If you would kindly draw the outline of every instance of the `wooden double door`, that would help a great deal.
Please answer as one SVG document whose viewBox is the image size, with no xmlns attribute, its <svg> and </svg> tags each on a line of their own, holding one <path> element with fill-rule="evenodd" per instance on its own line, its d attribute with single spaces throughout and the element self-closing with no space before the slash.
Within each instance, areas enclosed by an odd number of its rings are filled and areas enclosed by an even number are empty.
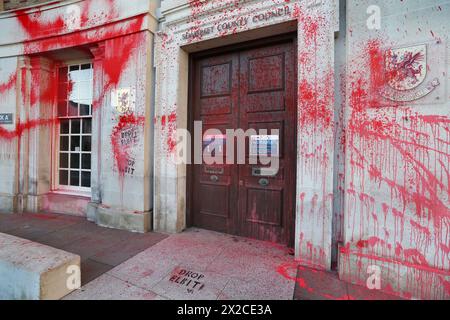
<svg viewBox="0 0 450 320">
<path fill-rule="evenodd" d="M 192 225 L 202 228 L 287 245 L 293 245 L 293 234 L 295 218 L 296 138 L 296 44 L 295 39 L 289 38 L 284 42 L 261 46 L 255 48 L 239 50 L 194 59 L 192 63 L 191 105 L 192 121 L 201 121 L 203 133 L 202 149 L 213 148 L 204 154 L 203 163 L 191 166 L 190 214 Z M 227 129 L 246 131 L 244 162 L 237 159 L 239 144 L 238 139 L 234 140 L 234 149 L 227 138 Z M 223 157 L 223 163 L 211 163 L 211 159 L 204 161 L 209 155 L 217 159 Z M 230 157 L 227 147 L 234 151 L 234 163 L 229 163 Z M 212 128 L 221 133 L 209 134 Z"/>
</svg>

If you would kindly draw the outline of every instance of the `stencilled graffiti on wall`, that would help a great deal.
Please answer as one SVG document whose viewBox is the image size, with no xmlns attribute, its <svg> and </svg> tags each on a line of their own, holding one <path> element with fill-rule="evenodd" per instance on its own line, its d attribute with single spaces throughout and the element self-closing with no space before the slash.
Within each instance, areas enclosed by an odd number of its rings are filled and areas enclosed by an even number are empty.
<svg viewBox="0 0 450 320">
<path fill-rule="evenodd" d="M 145 117 L 141 116 L 136 117 L 134 114 L 119 115 L 118 122 L 112 131 L 111 138 L 112 149 L 115 160 L 114 167 L 122 178 L 126 175 L 134 175 L 136 172 L 136 155 L 135 153 L 141 139 L 140 138 L 143 134 L 143 128 L 145 121 Z"/>
<path fill-rule="evenodd" d="M 113 107 L 118 119 L 118 123 L 114 128 L 111 137 L 111 141 L 116 162 L 115 167 L 121 176 L 128 175 L 134 175 L 136 170 L 135 166 L 136 164 L 135 147 L 139 145 L 140 138 L 144 132 L 140 129 L 143 127 L 145 121 L 143 117 L 135 117 L 135 88 L 118 88 L 111 91 L 111 106 Z"/>
</svg>

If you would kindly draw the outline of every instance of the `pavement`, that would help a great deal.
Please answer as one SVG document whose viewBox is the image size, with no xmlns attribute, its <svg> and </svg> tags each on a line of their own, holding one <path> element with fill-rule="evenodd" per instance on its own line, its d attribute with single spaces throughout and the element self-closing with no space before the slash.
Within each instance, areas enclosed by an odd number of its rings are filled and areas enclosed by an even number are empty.
<svg viewBox="0 0 450 320">
<path fill-rule="evenodd" d="M 294 258 L 288 254 L 286 249 L 269 243 L 241 238 L 209 231 L 192 228 L 182 233 L 172 235 L 102 275 L 79 290 L 69 295 L 65 299 L 151 299 L 198 300 L 243 300 L 254 299 L 267 300 L 271 299 L 286 300 L 292 300 L 295 286 L 295 282 L 286 278 L 278 272 L 277 268 L 280 263 L 294 263 Z"/>
<path fill-rule="evenodd" d="M 294 259 L 287 248 L 279 245 L 195 228 L 191 228 L 181 233 L 170 235 L 152 232 L 144 234 L 131 233 L 126 231 L 103 228 L 85 220 L 85 218 L 45 213 L 41 214 L 0 214 L 0 231 L 67 251 L 81 256 L 82 287 L 64 298 L 68 300 L 167 300 L 367 300 L 397 300 L 398 298 L 340 281 L 336 273 L 315 270 L 302 267 Z"/>
<path fill-rule="evenodd" d="M 156 233 L 137 234 L 126 231 L 99 227 L 94 223 L 87 221 L 86 218 L 73 216 L 48 213 L 32 214 L 28 213 L 22 214 L 0 214 L 0 232 L 26 239 L 79 255 L 81 259 L 81 279 L 82 285 L 86 284 L 151 246 L 164 239 L 167 235 Z"/>
</svg>

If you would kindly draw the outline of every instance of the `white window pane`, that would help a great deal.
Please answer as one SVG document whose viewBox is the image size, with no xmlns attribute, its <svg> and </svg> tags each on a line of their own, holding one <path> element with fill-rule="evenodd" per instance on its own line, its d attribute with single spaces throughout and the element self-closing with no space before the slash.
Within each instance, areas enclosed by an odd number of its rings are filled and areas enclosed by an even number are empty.
<svg viewBox="0 0 450 320">
<path fill-rule="evenodd" d="M 82 100 L 92 101 L 93 92 L 92 83 L 93 82 L 85 81 L 79 83 L 79 99 Z M 91 104 L 91 103 L 92 102 L 88 103 Z"/>
<path fill-rule="evenodd" d="M 75 82 L 82 81 L 92 80 L 92 69 L 86 69 L 84 70 L 71 71 L 69 74 L 71 80 Z"/>
<path fill-rule="evenodd" d="M 70 101 L 76 102 L 79 100 L 80 92 L 80 84 L 77 82 L 73 82 L 72 84 L 70 93 L 69 98 Z"/>
</svg>

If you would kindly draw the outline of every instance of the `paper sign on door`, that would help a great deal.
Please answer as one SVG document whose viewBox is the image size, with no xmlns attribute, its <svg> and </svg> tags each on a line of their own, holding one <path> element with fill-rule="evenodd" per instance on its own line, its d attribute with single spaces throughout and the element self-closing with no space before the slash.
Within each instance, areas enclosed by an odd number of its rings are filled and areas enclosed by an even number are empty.
<svg viewBox="0 0 450 320">
<path fill-rule="evenodd" d="M 252 135 L 250 138 L 250 156 L 256 156 L 275 157 L 279 157 L 279 135 Z"/>
</svg>

